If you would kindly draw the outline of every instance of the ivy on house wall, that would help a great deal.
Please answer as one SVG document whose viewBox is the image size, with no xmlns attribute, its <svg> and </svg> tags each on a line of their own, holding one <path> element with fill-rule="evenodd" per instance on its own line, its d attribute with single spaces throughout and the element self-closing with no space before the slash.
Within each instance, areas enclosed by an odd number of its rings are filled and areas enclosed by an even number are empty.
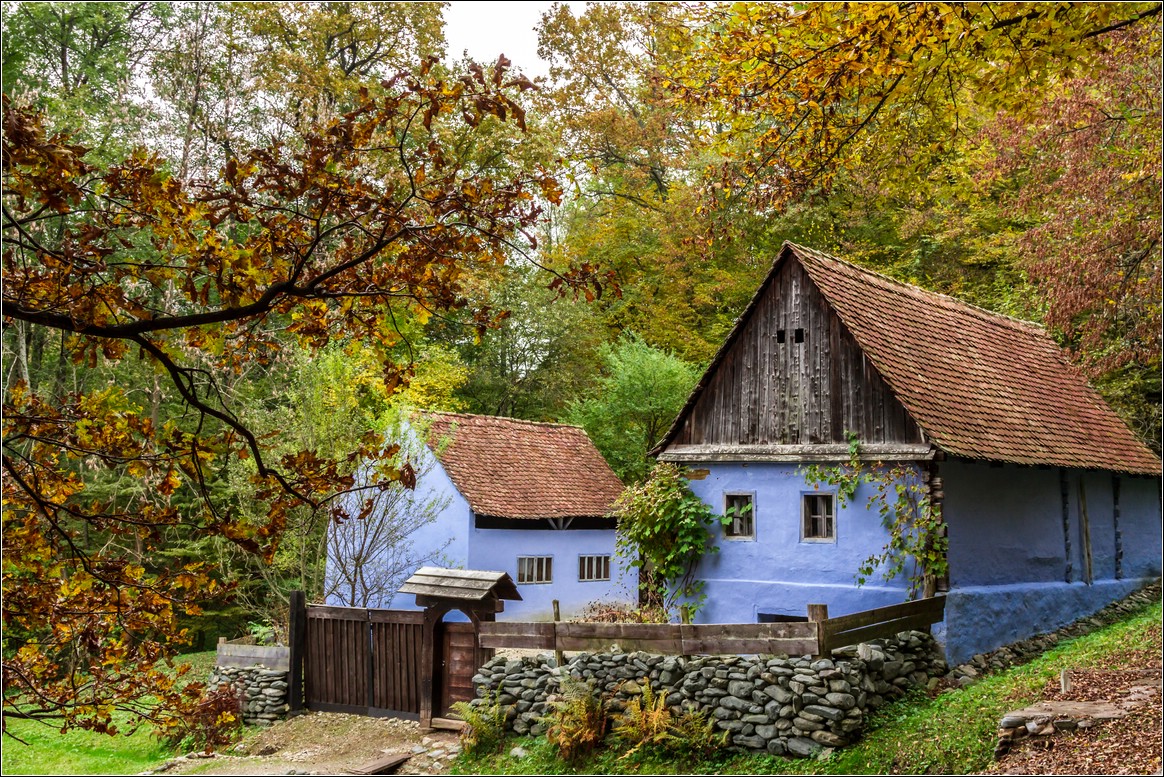
<svg viewBox="0 0 1164 777">
<path fill-rule="evenodd" d="M 932 501 L 924 473 L 912 464 L 899 463 L 889 466 L 879 461 L 864 464 L 860 458 L 860 446 L 855 433 L 845 432 L 849 443 L 849 460 L 833 466 L 815 464 L 803 468 L 804 480 L 818 490 L 823 484 L 837 488 L 837 503 L 841 508 L 854 500 L 860 485 L 868 485 L 872 490 L 866 507 L 877 512 L 890 537 L 880 552 L 872 553 L 859 564 L 855 577 L 858 586 L 863 585 L 879 571 L 886 582 L 903 575 L 908 583 L 910 600 L 933 596 L 937 580 L 946 575 L 948 542 L 940 504 Z"/>
</svg>

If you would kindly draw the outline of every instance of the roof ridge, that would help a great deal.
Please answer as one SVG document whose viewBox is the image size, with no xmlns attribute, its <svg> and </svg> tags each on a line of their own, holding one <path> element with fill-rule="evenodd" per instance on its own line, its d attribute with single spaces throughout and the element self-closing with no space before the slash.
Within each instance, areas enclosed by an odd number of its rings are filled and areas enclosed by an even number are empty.
<svg viewBox="0 0 1164 777">
<path fill-rule="evenodd" d="M 1039 323 L 997 312 L 948 294 L 931 290 L 899 280 L 880 272 L 789 241 L 783 243 L 797 252 L 802 252 L 812 259 L 832 261 L 886 283 L 897 290 L 908 290 L 918 292 L 925 296 L 939 298 L 964 308 L 969 312 L 990 321 L 1018 329 L 1033 329 L 1038 334 L 1049 335 L 1047 329 Z"/>
<path fill-rule="evenodd" d="M 579 430 L 585 433 L 585 429 L 578 425 L 553 422 L 534 421 L 504 416 L 456 412 L 452 411 L 423 411 L 422 415 L 478 419 L 497 421 L 526 425 Z"/>
</svg>

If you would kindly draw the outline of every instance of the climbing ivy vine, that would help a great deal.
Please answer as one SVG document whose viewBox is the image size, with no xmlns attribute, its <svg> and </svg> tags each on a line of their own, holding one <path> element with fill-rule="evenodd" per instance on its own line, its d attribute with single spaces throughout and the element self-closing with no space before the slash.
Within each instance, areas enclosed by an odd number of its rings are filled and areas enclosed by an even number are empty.
<svg viewBox="0 0 1164 777">
<path fill-rule="evenodd" d="M 916 466 L 900 463 L 890 466 L 877 461 L 867 465 L 861 461 L 859 442 L 854 434 L 846 433 L 849 443 L 849 460 L 833 466 L 813 465 L 802 468 L 805 481 L 818 489 L 823 485 L 836 487 L 838 506 L 844 507 L 855 498 L 858 487 L 864 484 L 871 487 L 872 492 L 868 499 L 868 508 L 876 510 L 889 534 L 889 539 L 880 552 L 871 554 L 860 563 L 855 578 L 858 586 L 865 584 L 880 568 L 885 582 L 904 574 L 909 586 L 909 599 L 932 595 L 937 580 L 945 575 L 948 569 L 947 555 L 948 543 L 940 505 L 932 501 L 922 473 Z"/>
<path fill-rule="evenodd" d="M 718 548 L 713 543 L 712 528 L 717 521 L 730 522 L 731 516 L 716 516 L 706 503 L 690 491 L 687 480 L 676 465 L 661 462 L 656 465 L 645 482 L 628 488 L 620 498 L 616 553 L 640 571 L 640 586 L 645 586 L 649 598 L 658 601 L 668 614 L 678 609 L 685 619 L 695 614 L 705 601 L 704 582 L 695 578 L 695 567 L 705 554 L 717 552 Z"/>
</svg>

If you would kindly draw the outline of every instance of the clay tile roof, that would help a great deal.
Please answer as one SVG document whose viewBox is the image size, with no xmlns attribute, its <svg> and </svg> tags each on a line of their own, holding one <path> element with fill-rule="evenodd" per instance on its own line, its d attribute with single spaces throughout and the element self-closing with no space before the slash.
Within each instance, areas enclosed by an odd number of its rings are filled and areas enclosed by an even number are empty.
<svg viewBox="0 0 1164 777">
<path fill-rule="evenodd" d="M 623 485 L 583 430 L 573 426 L 533 422 L 490 416 L 433 412 L 427 416 L 431 422 L 428 441 L 448 475 L 475 513 L 492 517 L 528 519 L 606 516 L 610 514 L 615 500 L 623 490 Z"/>
<path fill-rule="evenodd" d="M 1046 465 L 1141 474 L 1161 474 L 1161 460 L 1141 443 L 1040 326 L 987 311 L 950 297 L 904 284 L 816 251 L 785 242 L 768 278 L 772 278 L 786 260 L 798 261 L 929 441 L 948 453 L 969 458 L 1032 465 Z M 656 454 L 668 447 L 710 376 L 739 336 L 767 287 L 764 281 L 662 442 L 651 453 Z"/>
<path fill-rule="evenodd" d="M 930 440 L 949 453 L 971 458 L 1139 473 L 1160 473 L 1160 460 L 1140 442 L 1043 329 L 1035 324 L 995 314 L 952 298 L 897 282 L 813 250 L 789 243 L 784 247 L 797 257 L 865 353 Z"/>
</svg>

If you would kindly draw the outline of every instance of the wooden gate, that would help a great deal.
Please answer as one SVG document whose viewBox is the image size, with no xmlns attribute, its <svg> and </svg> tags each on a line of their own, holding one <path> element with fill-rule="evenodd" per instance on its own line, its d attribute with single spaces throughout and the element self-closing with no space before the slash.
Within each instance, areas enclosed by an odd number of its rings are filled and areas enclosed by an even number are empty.
<svg viewBox="0 0 1164 777">
<path fill-rule="evenodd" d="M 303 665 L 305 704 L 309 709 L 412 719 L 420 719 L 423 663 L 431 662 L 438 715 L 445 716 L 453 702 L 471 700 L 475 694 L 471 679 L 480 665 L 492 657 L 493 650 L 477 650 L 475 629 L 471 623 L 446 623 L 439 626 L 433 655 L 425 657 L 423 645 L 424 612 L 311 605 L 306 607 Z"/>
</svg>

